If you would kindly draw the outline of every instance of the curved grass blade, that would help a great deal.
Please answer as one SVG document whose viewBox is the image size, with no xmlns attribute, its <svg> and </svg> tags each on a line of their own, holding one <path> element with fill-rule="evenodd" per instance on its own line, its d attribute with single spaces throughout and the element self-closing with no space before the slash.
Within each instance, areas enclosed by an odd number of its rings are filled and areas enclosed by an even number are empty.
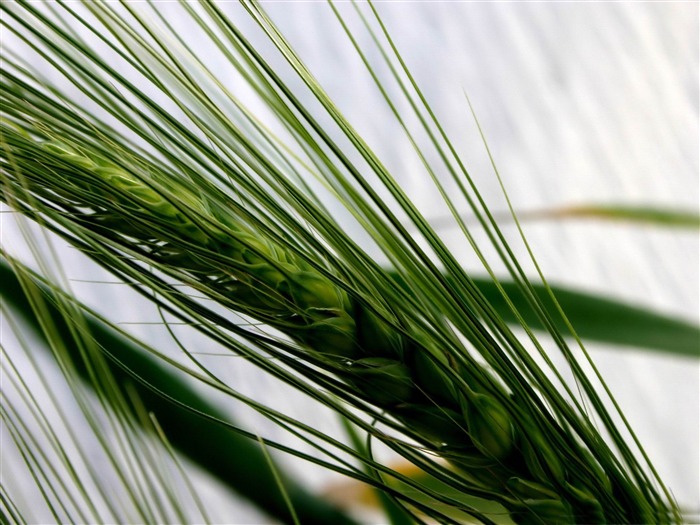
<svg viewBox="0 0 700 525">
<path fill-rule="evenodd" d="M 402 508 L 401 504 L 384 492 L 375 488 L 367 487 L 367 490 L 371 490 L 385 514 L 390 525 L 412 525 L 411 519 L 407 512 Z M 369 457 L 368 447 L 363 442 L 358 432 L 347 419 L 342 418 L 341 422 L 348 436 L 353 447 L 362 455 Z M 364 466 L 367 474 L 376 478 L 381 482 L 383 482 L 380 474 L 368 466 Z"/>
</svg>

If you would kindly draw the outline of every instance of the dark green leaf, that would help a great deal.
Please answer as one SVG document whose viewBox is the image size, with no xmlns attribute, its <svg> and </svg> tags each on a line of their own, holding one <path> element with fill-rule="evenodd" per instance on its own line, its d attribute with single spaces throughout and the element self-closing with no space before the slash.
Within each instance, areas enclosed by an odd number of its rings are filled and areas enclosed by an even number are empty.
<svg viewBox="0 0 700 525">
<path fill-rule="evenodd" d="M 87 326 L 98 347 L 104 350 L 112 373 L 120 384 L 131 383 L 145 407 L 154 414 L 170 442 L 176 449 L 264 511 L 284 523 L 292 523 L 288 505 L 276 487 L 275 478 L 260 445 L 235 433 L 212 419 L 225 420 L 230 419 L 195 392 L 175 373 L 148 356 L 146 351 L 129 341 L 94 317 L 86 314 Z M 352 525 L 353 521 L 328 503 L 310 494 L 285 475 L 284 486 L 290 501 L 302 524 L 329 524 Z M 0 260 L 0 291 L 3 301 L 10 306 L 41 334 L 39 321 L 14 271 L 4 260 Z M 78 372 L 89 385 L 87 370 L 78 349 L 79 345 L 69 343 L 73 340 L 73 334 L 56 304 L 52 291 L 34 279 L 31 284 L 44 294 L 48 313 L 65 341 Z M 203 418 L 194 412 L 209 416 Z"/>
<path fill-rule="evenodd" d="M 700 327 L 684 321 L 643 308 L 593 294 L 558 286 L 552 287 L 558 301 L 580 337 L 589 340 L 669 353 L 685 356 L 700 357 Z M 508 324 L 520 324 L 493 281 L 487 278 L 473 278 L 474 282 L 490 304 Z M 542 329 L 542 325 L 515 284 L 510 281 L 501 280 L 500 284 L 528 325 L 533 328 Z M 543 285 L 534 284 L 535 292 L 547 307 L 552 318 L 557 324 L 557 329 L 566 334 L 567 327 L 557 312 Z M 395 274 L 394 279 L 401 280 Z"/>
</svg>

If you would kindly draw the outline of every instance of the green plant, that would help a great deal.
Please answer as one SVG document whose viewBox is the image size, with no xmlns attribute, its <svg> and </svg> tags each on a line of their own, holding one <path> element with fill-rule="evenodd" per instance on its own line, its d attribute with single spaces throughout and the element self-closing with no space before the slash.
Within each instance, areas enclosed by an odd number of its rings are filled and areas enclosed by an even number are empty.
<svg viewBox="0 0 700 525">
<path fill-rule="evenodd" d="M 14 59 L 3 70 L 3 200 L 59 235 L 147 295 L 166 312 L 192 325 L 215 341 L 332 408 L 372 436 L 458 491 L 501 504 L 517 523 L 679 522 L 680 514 L 630 429 L 626 438 L 606 407 L 607 389 L 596 386 L 582 366 L 589 358 L 543 277 L 545 296 L 538 295 L 453 147 L 376 17 L 377 31 L 398 66 L 396 77 L 411 94 L 412 108 L 460 194 L 452 198 L 417 144 L 416 149 L 448 208 L 543 363 L 539 364 L 463 268 L 369 147 L 336 108 L 256 3 L 242 2 L 316 100 L 316 107 L 304 104 L 216 4 L 204 2 L 196 8 L 184 3 L 183 8 L 220 49 L 278 121 L 281 134 L 272 134 L 185 46 L 179 54 L 129 3 L 122 6 L 132 23 L 146 31 L 143 37 L 109 5 L 87 4 L 85 8 L 112 36 L 102 41 L 167 98 L 189 120 L 186 126 L 69 31 L 25 2 L 2 7 L 7 18 L 99 107 L 93 114 Z M 400 502 L 449 523 L 445 506 L 488 523 L 496 520 L 479 507 L 425 488 L 304 424 L 262 408 L 282 425 L 306 436 L 333 458 L 346 453 L 368 464 L 380 476 L 364 475 L 345 465 L 341 470 L 385 489 Z M 323 206 L 328 196 L 340 200 L 390 262 L 391 271 L 376 263 Z M 485 254 L 457 212 L 457 199 L 468 203 L 517 289 L 507 295 Z M 534 316 L 569 364 L 579 392 L 567 383 L 524 318 Z M 382 482 L 382 476 L 392 476 L 429 497 L 429 505 Z M 237 393 L 206 368 L 199 378 L 235 397 Z M 407 217 L 428 247 L 422 248 L 398 217 Z M 568 345 L 562 326 L 578 340 L 581 358 Z M 329 118 L 338 138 L 319 123 L 319 112 Z M 231 321 L 229 312 L 241 314 L 245 323 Z M 318 189 L 313 192 L 307 179 L 315 179 Z M 80 20 L 68 5 L 64 13 Z M 597 425 L 610 436 L 604 441 Z"/>
</svg>

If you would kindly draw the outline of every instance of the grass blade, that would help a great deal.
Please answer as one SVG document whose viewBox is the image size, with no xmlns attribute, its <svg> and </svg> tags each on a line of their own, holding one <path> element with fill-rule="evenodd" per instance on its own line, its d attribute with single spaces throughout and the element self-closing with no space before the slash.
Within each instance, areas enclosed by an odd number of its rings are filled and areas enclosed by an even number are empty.
<svg viewBox="0 0 700 525">
<path fill-rule="evenodd" d="M 631 347 L 689 357 L 700 357 L 700 327 L 685 321 L 620 301 L 562 286 L 550 286 L 559 303 L 581 338 L 598 342 Z M 503 279 L 499 281 L 502 292 L 492 279 L 473 277 L 474 283 L 491 305 L 508 324 L 519 325 L 523 319 L 532 328 L 544 330 L 540 320 L 521 293 L 519 287 L 511 281 Z M 556 311 L 550 301 L 545 286 L 533 284 L 534 292 L 550 311 L 554 320 Z M 405 281 L 394 272 L 392 276 L 402 287 L 407 288 Z M 555 326 L 563 332 L 567 331 L 564 322 L 558 319 Z M 507 294 L 512 306 L 504 299 L 502 291 Z M 514 314 L 514 306 L 521 318 Z"/>
<path fill-rule="evenodd" d="M 611 205 L 584 204 L 541 210 L 527 211 L 518 214 L 520 220 L 581 219 L 592 219 L 613 221 L 652 226 L 689 229 L 700 229 L 700 216 L 695 211 L 685 210 L 677 210 L 668 208 L 648 206 L 637 206 L 610 204 Z"/>
</svg>

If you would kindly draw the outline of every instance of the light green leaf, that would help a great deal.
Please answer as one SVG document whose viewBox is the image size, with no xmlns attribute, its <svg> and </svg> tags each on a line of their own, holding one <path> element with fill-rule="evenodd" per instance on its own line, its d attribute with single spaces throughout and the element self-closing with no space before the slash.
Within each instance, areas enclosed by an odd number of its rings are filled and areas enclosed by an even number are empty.
<svg viewBox="0 0 700 525">
<path fill-rule="evenodd" d="M 678 210 L 669 208 L 639 205 L 640 206 L 618 205 L 614 204 L 606 205 L 586 204 L 527 212 L 519 214 L 519 220 L 538 219 L 574 219 L 578 218 L 585 219 L 597 219 L 646 224 L 656 226 L 700 229 L 700 216 L 697 211 L 685 210 Z"/>
</svg>

